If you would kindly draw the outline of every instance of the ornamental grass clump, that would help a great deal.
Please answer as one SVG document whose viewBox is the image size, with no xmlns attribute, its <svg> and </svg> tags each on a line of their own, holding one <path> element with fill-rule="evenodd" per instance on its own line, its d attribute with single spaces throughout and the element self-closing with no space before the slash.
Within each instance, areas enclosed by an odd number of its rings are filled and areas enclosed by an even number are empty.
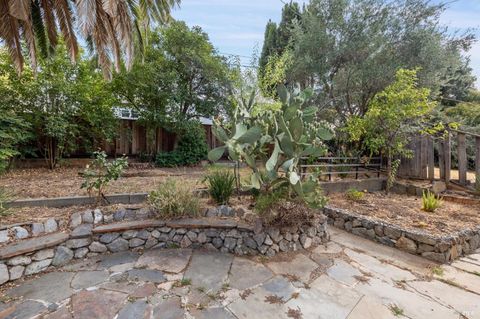
<svg viewBox="0 0 480 319">
<path fill-rule="evenodd" d="M 357 190 L 358 189 L 353 188 L 349 188 L 345 194 L 346 198 L 352 201 L 358 202 L 363 200 L 364 199 L 365 193 Z"/>
<path fill-rule="evenodd" d="M 235 188 L 235 177 L 233 173 L 227 170 L 214 170 L 205 177 L 205 181 L 207 184 L 209 193 L 212 198 L 217 204 L 222 205 L 228 204 L 229 200 L 233 193 Z"/>
<path fill-rule="evenodd" d="M 427 190 L 426 193 L 424 190 L 422 197 L 422 209 L 427 212 L 433 212 L 442 205 L 442 198 Z"/>
<path fill-rule="evenodd" d="M 188 187 L 172 179 L 167 179 L 167 180 L 159 184 L 156 190 L 151 192 L 148 196 L 148 202 L 151 207 L 154 208 L 155 213 L 158 218 L 168 218 L 193 217 L 198 216 L 199 210 L 199 200 L 191 191 Z"/>
</svg>

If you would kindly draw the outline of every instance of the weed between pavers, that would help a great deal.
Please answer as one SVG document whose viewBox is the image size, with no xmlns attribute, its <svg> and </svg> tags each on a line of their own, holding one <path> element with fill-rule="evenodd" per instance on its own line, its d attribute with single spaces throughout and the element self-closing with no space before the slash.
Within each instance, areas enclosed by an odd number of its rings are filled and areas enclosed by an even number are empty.
<svg viewBox="0 0 480 319">
<path fill-rule="evenodd" d="M 398 305 L 393 304 L 391 306 L 390 304 L 390 309 L 394 316 L 395 316 L 399 317 L 404 315 L 404 310 L 397 306 Z"/>
<path fill-rule="evenodd" d="M 187 278 L 183 278 L 183 279 L 175 281 L 174 285 L 172 286 L 175 287 L 183 287 L 191 285 L 191 279 Z"/>
<path fill-rule="evenodd" d="M 431 269 L 431 271 L 433 275 L 442 276 L 444 275 L 444 269 L 439 266 L 433 266 Z"/>
</svg>

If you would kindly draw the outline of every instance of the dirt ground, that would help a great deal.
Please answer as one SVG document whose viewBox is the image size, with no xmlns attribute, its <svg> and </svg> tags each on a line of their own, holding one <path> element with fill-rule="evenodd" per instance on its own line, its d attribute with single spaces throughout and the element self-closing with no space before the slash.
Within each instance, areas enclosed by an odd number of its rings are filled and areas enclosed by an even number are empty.
<svg viewBox="0 0 480 319">
<path fill-rule="evenodd" d="M 48 198 L 70 196 L 84 196 L 88 195 L 85 189 L 80 189 L 84 179 L 78 174 L 84 171 L 80 168 L 59 168 L 52 170 L 40 168 L 41 169 L 14 169 L 0 176 L 0 187 L 3 187 L 10 192 L 15 199 L 40 198 Z M 192 189 L 205 187 L 203 180 L 204 176 L 208 173 L 209 167 L 196 167 L 164 168 L 128 168 L 117 181 L 112 181 L 105 191 L 105 194 L 138 193 L 149 192 L 157 188 L 159 183 L 169 178 L 173 178 L 180 183 L 189 185 Z M 244 168 L 241 171 L 242 178 L 247 175 L 250 169 Z"/>
<path fill-rule="evenodd" d="M 361 201 L 353 201 L 346 198 L 344 194 L 331 194 L 329 204 L 335 207 L 346 209 L 369 217 L 413 230 L 422 230 L 435 235 L 444 235 L 471 228 L 477 227 L 480 223 L 480 207 L 471 207 L 474 205 L 466 205 L 443 201 L 441 207 L 432 213 L 426 212 L 421 209 L 422 205 L 421 198 L 406 195 L 390 194 L 388 196 L 383 192 L 377 192 L 373 193 L 366 193 L 364 197 Z"/>
<path fill-rule="evenodd" d="M 88 195 L 86 190 L 80 188 L 83 178 L 78 174 L 84 170 L 77 168 L 59 168 L 54 170 L 42 169 L 16 169 L 11 171 L 0 177 L 0 187 L 6 188 L 16 199 L 25 198 L 45 198 L 69 196 L 77 196 Z M 128 168 L 119 180 L 111 182 L 106 191 L 106 194 L 130 193 L 141 192 L 148 192 L 156 188 L 159 183 L 170 177 L 192 185 L 192 187 L 200 183 L 207 170 L 201 167 L 187 167 L 183 168 L 154 168 L 146 169 Z"/>
</svg>

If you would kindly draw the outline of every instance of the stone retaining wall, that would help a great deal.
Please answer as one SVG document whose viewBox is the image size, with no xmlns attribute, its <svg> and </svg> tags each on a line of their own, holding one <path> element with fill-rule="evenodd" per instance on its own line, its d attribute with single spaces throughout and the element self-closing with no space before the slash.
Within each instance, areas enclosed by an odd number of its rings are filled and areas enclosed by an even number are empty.
<svg viewBox="0 0 480 319">
<path fill-rule="evenodd" d="M 0 226 L 0 246 L 3 246 L 15 241 L 34 237 L 50 233 L 56 232 L 65 225 L 63 225 L 64 221 L 62 220 L 57 220 L 53 218 L 50 218 L 45 221 L 46 222 L 20 223 L 10 225 Z"/>
<path fill-rule="evenodd" d="M 281 229 L 277 228 L 264 228 L 258 219 L 253 225 L 231 218 L 213 218 L 185 219 L 166 221 L 151 219 L 151 214 L 147 209 L 132 210 L 124 209 L 109 215 L 103 215 L 99 209 L 76 213 L 71 216 L 68 231 L 58 232 L 10 243 L 0 248 L 0 284 L 44 271 L 50 268 L 63 266 L 75 259 L 80 259 L 106 253 L 112 253 L 129 250 L 138 251 L 151 248 L 202 248 L 243 255 L 253 255 L 260 254 L 270 257 L 280 252 L 294 251 L 302 247 L 306 249 L 329 240 L 327 229 L 327 218 L 321 213 L 311 225 Z"/>
<path fill-rule="evenodd" d="M 480 226 L 476 229 L 463 231 L 453 234 L 445 236 L 434 236 L 424 232 L 408 230 L 394 225 L 371 219 L 347 210 L 326 206 L 324 212 L 328 219 L 328 223 L 338 228 L 343 229 L 356 235 L 370 239 L 379 242 L 388 246 L 395 247 L 413 254 L 421 256 L 439 263 L 448 263 L 466 254 L 472 253 L 478 248 L 480 248 Z"/>
</svg>

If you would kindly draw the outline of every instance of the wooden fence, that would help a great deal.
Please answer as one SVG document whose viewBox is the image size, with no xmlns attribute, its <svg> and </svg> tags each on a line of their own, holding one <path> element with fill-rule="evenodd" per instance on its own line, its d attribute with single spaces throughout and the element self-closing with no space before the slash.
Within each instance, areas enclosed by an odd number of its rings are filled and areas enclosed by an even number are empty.
<svg viewBox="0 0 480 319">
<path fill-rule="evenodd" d="M 303 158 L 299 166 L 303 178 L 314 173 L 321 177 L 322 176 L 328 176 L 328 180 L 331 181 L 333 176 L 352 176 L 354 175 L 357 180 L 360 176 L 367 177 L 372 177 L 370 176 L 380 177 L 382 162 L 382 158 L 380 157 L 367 158 L 349 157 L 318 157 L 314 159 L 310 158 Z"/>
<path fill-rule="evenodd" d="M 413 157 L 409 159 L 403 159 L 398 172 L 400 176 L 414 178 L 433 180 L 436 178 L 445 181 L 448 185 L 452 180 L 461 185 L 468 185 L 469 182 L 467 176 L 468 172 L 467 139 L 474 139 L 475 149 L 475 176 L 480 176 L 480 135 L 456 130 L 451 130 L 441 138 L 434 138 L 430 136 L 418 136 L 411 141 L 410 146 L 413 151 Z M 456 142 L 456 162 L 458 170 L 458 178 L 452 179 L 452 144 Z M 435 168 L 439 167 L 439 174 L 435 175 Z"/>
</svg>

